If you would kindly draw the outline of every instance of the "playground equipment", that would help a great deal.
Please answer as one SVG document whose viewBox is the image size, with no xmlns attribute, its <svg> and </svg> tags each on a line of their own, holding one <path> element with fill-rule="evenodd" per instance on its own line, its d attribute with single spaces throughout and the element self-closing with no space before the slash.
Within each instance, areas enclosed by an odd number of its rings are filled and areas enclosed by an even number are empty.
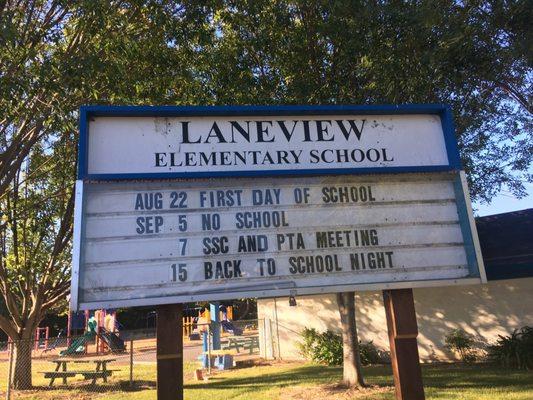
<svg viewBox="0 0 533 400">
<path fill-rule="evenodd" d="M 199 326 L 204 325 L 204 330 L 206 324 L 210 323 L 211 319 L 211 314 L 209 309 L 205 309 L 201 307 L 196 307 L 194 308 L 189 308 L 185 311 L 190 315 L 183 316 L 183 336 L 193 340 L 192 338 L 200 339 Z M 220 306 L 220 312 L 219 321 L 229 321 L 230 325 L 225 324 L 224 332 L 232 332 L 230 327 L 233 316 L 233 306 Z"/>
<path fill-rule="evenodd" d="M 186 337 L 190 336 L 193 332 L 197 324 L 197 317 L 189 316 L 184 316 L 183 319 L 183 336 Z"/>
<path fill-rule="evenodd" d="M 59 344 L 60 340 L 62 339 L 62 335 L 64 332 L 64 330 L 62 328 L 53 342 L 50 346 L 47 345 L 41 354 L 45 353 L 52 350 L 56 349 Z"/>
<path fill-rule="evenodd" d="M 239 336 L 243 334 L 243 329 L 240 328 L 235 326 L 231 321 L 227 320 L 223 320 L 219 323 L 221 323 L 221 327 L 223 331 L 231 334 L 232 335 Z"/>
<path fill-rule="evenodd" d="M 78 355 L 86 353 L 86 346 L 90 343 L 94 342 L 95 334 L 92 332 L 87 332 L 82 336 L 77 338 L 71 341 L 71 343 L 66 350 L 60 352 L 60 356 Z"/>
<path fill-rule="evenodd" d="M 93 311 L 86 311 L 75 313 L 69 313 L 67 331 L 67 349 L 60 353 L 63 355 L 74 355 L 87 353 L 87 346 L 91 344 L 95 344 L 97 354 L 104 353 L 109 350 L 113 352 L 124 351 L 125 347 L 124 341 L 118 337 L 117 330 L 118 321 L 116 319 L 116 312 L 113 310 L 97 310 Z M 73 336 L 80 335 L 80 331 L 84 333 L 79 337 L 73 339 Z"/>
<path fill-rule="evenodd" d="M 87 330 L 84 335 L 72 341 L 70 345 L 68 345 L 67 349 L 61 352 L 60 351 L 60 356 L 78 355 L 86 353 L 87 344 L 94 342 L 96 336 L 97 322 L 93 315 L 93 317 L 89 318 L 87 322 Z"/>
<path fill-rule="evenodd" d="M 84 335 L 90 315 L 89 311 L 71 312 L 68 313 L 67 330 L 67 346 L 71 346 L 72 337 L 75 336 Z"/>
<path fill-rule="evenodd" d="M 122 352 L 126 350 L 125 342 L 121 339 L 114 333 L 109 331 L 105 328 L 101 327 L 98 332 L 97 337 L 113 352 Z"/>
<path fill-rule="evenodd" d="M 231 322 L 230 311 L 232 317 L 232 308 L 224 306 L 225 305 L 220 305 L 219 310 L 222 317 L 220 322 L 222 330 L 236 336 L 242 335 L 243 331 L 241 328 L 237 327 Z"/>
<path fill-rule="evenodd" d="M 46 350 L 48 348 L 49 332 L 49 327 L 37 327 L 36 330 L 35 337 L 34 350 L 37 350 L 36 351 L 40 349 Z"/>
</svg>

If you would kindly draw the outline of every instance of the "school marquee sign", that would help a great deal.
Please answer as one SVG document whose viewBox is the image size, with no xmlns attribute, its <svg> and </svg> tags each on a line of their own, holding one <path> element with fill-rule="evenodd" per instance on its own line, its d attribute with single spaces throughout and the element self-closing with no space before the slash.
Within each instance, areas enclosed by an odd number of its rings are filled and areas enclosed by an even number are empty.
<svg viewBox="0 0 533 400">
<path fill-rule="evenodd" d="M 155 107 L 83 107 L 80 111 L 79 178 L 76 189 L 75 237 L 71 302 L 74 309 L 121 307 L 249 297 L 270 297 L 358 290 L 478 283 L 485 279 L 464 177 L 460 166 L 449 109 L 438 105 L 414 106 Z"/>
</svg>

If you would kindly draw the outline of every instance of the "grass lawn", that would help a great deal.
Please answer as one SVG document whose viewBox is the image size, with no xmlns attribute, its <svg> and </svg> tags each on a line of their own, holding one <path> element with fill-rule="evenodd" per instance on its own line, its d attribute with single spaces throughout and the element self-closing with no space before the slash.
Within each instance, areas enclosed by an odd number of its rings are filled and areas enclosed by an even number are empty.
<svg viewBox="0 0 533 400">
<path fill-rule="evenodd" d="M 341 368 L 297 363 L 284 363 L 253 367 L 219 373 L 207 382 L 196 382 L 191 379 L 195 364 L 189 363 L 185 365 L 186 375 L 185 398 L 191 400 L 224 400 L 228 399 L 243 400 L 297 400 L 316 399 L 325 400 L 362 399 L 390 400 L 394 398 L 390 367 L 376 366 L 363 368 L 367 383 L 374 387 L 363 391 L 346 390 L 335 385 L 341 375 Z M 437 366 L 425 365 L 423 370 L 427 399 L 440 399 L 475 400 L 482 399 L 515 400 L 533 400 L 533 372 L 508 371 L 488 366 L 461 366 L 451 365 Z M 69 399 L 82 400 L 97 399 L 116 400 L 120 399 L 137 400 L 152 400 L 156 398 L 154 385 L 155 363 L 135 366 L 135 377 L 140 383 L 140 387 L 132 391 L 127 388 L 128 371 L 124 370 L 115 375 L 107 386 L 99 385 L 93 390 L 76 382 L 67 390 L 63 388 L 26 392 L 14 392 L 13 399 Z M 46 385 L 47 381 L 35 374 L 34 385 Z M 38 371 L 43 366 L 35 362 L 33 370 Z M 5 383 L 5 374 L 0 374 L 0 383 Z"/>
</svg>

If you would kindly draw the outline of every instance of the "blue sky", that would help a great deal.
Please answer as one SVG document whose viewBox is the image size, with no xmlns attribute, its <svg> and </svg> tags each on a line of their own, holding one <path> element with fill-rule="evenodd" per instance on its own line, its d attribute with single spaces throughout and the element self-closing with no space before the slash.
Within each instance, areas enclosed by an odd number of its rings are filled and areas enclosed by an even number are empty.
<svg viewBox="0 0 533 400">
<path fill-rule="evenodd" d="M 501 192 L 499 196 L 495 197 L 490 204 L 474 203 L 473 206 L 475 216 L 482 216 L 502 213 L 530 208 L 533 208 L 533 184 L 529 183 L 525 183 L 528 192 L 528 196 L 521 199 L 517 199 L 510 193 L 506 191 Z"/>
</svg>

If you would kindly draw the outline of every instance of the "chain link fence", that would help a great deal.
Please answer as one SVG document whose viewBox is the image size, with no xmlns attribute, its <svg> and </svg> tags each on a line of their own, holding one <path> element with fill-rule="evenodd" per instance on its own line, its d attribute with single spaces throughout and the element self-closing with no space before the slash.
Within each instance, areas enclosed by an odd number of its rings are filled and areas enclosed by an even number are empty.
<svg viewBox="0 0 533 400">
<path fill-rule="evenodd" d="M 155 330 L 151 329 L 133 331 L 122 331 L 118 333 L 102 332 L 66 338 L 62 337 L 37 340 L 0 343 L 0 399 L 86 399 L 105 398 L 109 400 L 126 398 L 156 399 L 156 347 Z M 204 337 L 213 337 L 213 324 L 192 324 L 188 327 L 184 325 L 184 346 L 183 350 L 185 382 L 196 379 L 197 375 L 202 376 L 217 372 L 217 356 L 224 354 L 231 354 L 233 366 L 244 367 L 258 359 L 264 352 L 265 340 L 264 321 L 260 320 L 221 322 L 221 350 L 212 349 L 212 341 L 204 343 Z M 272 348 L 265 353 L 272 354 Z M 197 370 L 203 370 L 198 375 Z"/>
</svg>

